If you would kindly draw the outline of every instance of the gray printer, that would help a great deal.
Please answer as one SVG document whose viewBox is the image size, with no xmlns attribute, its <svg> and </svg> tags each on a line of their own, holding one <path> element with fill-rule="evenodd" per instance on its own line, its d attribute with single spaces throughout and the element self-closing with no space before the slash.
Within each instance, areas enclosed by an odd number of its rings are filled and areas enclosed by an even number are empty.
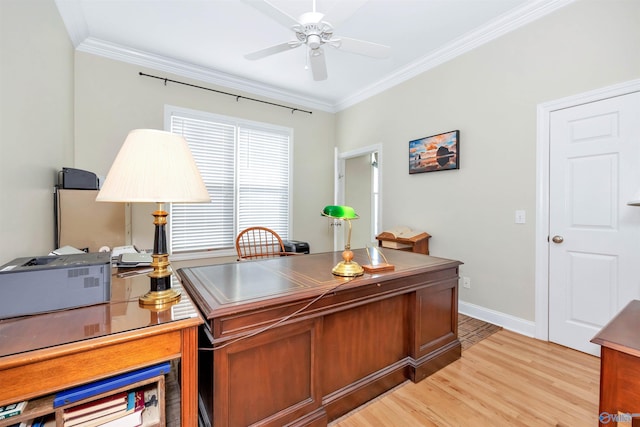
<svg viewBox="0 0 640 427">
<path fill-rule="evenodd" d="M 111 288 L 111 252 L 77 254 L 35 257 L 18 258 L 0 267 L 0 319 L 101 303 L 110 301 Z"/>
</svg>

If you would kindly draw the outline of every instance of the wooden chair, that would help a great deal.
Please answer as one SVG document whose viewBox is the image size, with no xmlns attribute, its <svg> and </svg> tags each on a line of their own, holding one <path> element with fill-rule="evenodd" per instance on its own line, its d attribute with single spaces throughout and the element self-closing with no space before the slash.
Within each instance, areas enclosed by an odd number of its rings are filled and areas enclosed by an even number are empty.
<svg viewBox="0 0 640 427">
<path fill-rule="evenodd" d="M 244 259 L 256 259 L 283 256 L 288 254 L 285 250 L 283 242 L 280 236 L 274 231 L 266 227 L 250 227 L 240 232 L 236 239 L 236 248 L 239 260 Z"/>
</svg>

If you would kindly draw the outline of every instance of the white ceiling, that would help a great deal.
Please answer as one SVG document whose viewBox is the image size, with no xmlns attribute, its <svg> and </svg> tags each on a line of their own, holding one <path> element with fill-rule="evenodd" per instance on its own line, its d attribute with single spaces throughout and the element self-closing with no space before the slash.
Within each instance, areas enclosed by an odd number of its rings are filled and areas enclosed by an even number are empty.
<svg viewBox="0 0 640 427">
<path fill-rule="evenodd" d="M 314 81 L 310 70 L 305 68 L 307 60 L 305 46 L 254 61 L 244 58 L 245 54 L 294 39 L 293 32 L 243 0 L 55 0 L 74 46 L 80 50 L 227 87 L 327 111 L 338 111 L 356 103 L 563 6 L 574 0 L 368 0 L 335 29 L 335 35 L 364 40 L 389 46 L 392 53 L 388 59 L 376 59 L 324 46 L 328 75 L 325 81 Z M 269 0 L 273 5 L 295 18 L 313 9 L 313 0 Z M 353 0 L 317 0 L 316 10 L 325 14 L 327 22 Z"/>
</svg>

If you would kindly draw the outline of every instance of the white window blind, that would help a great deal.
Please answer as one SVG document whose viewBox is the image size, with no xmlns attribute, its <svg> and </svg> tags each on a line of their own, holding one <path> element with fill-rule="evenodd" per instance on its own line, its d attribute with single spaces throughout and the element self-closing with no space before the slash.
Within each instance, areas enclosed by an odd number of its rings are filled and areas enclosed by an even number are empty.
<svg viewBox="0 0 640 427">
<path fill-rule="evenodd" d="M 169 109 L 167 115 L 169 131 L 185 136 L 211 198 L 211 203 L 185 204 L 172 204 L 169 220 L 170 244 L 172 253 L 205 251 L 234 248 L 236 234 L 248 226 L 265 226 L 273 229 L 285 240 L 289 235 L 290 130 L 257 123 L 238 121 L 218 116 L 178 109 Z"/>
</svg>

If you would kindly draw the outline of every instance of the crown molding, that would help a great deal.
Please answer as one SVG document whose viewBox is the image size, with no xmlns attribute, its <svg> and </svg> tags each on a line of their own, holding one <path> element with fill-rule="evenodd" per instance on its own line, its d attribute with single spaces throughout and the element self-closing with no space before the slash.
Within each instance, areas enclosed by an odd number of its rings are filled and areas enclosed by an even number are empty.
<svg viewBox="0 0 640 427">
<path fill-rule="evenodd" d="M 472 32 L 468 33 L 454 41 L 436 50 L 419 60 L 412 63 L 381 80 L 337 102 L 334 106 L 335 111 L 340 111 L 354 105 L 440 65 L 495 39 L 557 10 L 575 1 L 576 0 L 537 0 L 521 7 L 516 10 L 498 17 L 490 23 Z"/>
<path fill-rule="evenodd" d="M 298 107 L 304 107 L 334 113 L 335 111 L 332 104 L 317 99 L 306 97 L 268 85 L 229 74 L 162 56 L 148 53 L 90 37 L 82 41 L 76 48 L 79 51 L 96 55 L 123 62 L 173 74 L 224 87 L 284 102 L 293 104 Z"/>
<path fill-rule="evenodd" d="M 232 89 L 307 108 L 333 113 L 343 110 L 389 89 L 452 59 L 553 12 L 576 0 L 537 0 L 527 3 L 516 10 L 498 17 L 489 24 L 465 35 L 422 58 L 400 69 L 381 80 L 359 91 L 333 103 L 328 101 L 306 96 L 270 85 L 181 61 L 133 49 L 101 40 L 89 37 L 85 19 L 78 4 L 80 0 L 55 0 L 76 50 L 120 61 Z"/>
</svg>

